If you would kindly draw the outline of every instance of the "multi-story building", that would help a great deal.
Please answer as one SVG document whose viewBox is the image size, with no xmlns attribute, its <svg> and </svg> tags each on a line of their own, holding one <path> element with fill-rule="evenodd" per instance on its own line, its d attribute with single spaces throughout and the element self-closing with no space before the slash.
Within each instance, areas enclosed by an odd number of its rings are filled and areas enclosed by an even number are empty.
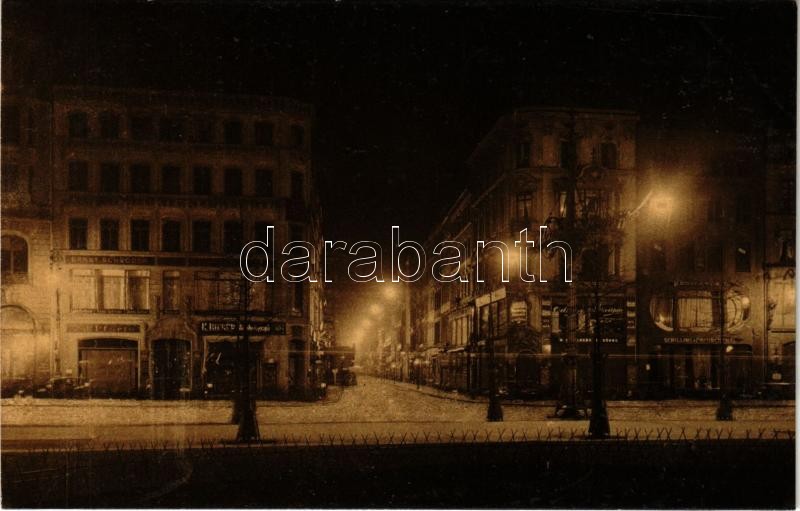
<svg viewBox="0 0 800 511">
<path fill-rule="evenodd" d="M 673 127 L 647 130 L 640 132 L 640 192 L 656 190 L 670 201 L 662 211 L 644 212 L 639 218 L 638 318 L 642 389 L 656 396 L 707 393 L 725 384 L 740 393 L 751 394 L 764 382 L 766 330 L 765 274 L 780 277 L 781 271 L 771 264 L 781 265 L 779 254 L 766 255 L 764 242 L 764 226 L 781 227 L 764 211 L 778 213 L 778 204 L 770 204 L 778 194 L 765 194 L 763 139 L 757 136 Z M 774 345 L 780 347 L 786 338 L 776 332 Z M 779 321 L 793 322 L 793 312 Z"/>
<path fill-rule="evenodd" d="M 794 134 L 775 130 L 768 133 L 767 142 L 764 223 L 764 274 L 766 290 L 766 346 L 764 353 L 766 360 L 766 380 L 772 385 L 789 387 L 795 383 L 796 323 L 795 283 L 796 263 L 795 247 L 796 243 L 796 171 Z"/>
<path fill-rule="evenodd" d="M 0 172 L 2 179 L 2 249 L 2 290 L 0 304 L 0 323 L 2 342 L 2 388 L 4 394 L 45 386 L 49 379 L 54 359 L 50 348 L 54 332 L 53 314 L 54 296 L 47 292 L 53 281 L 50 260 L 50 250 L 52 239 L 51 222 L 50 149 L 49 143 L 50 109 L 47 102 L 4 89 L 2 111 L 2 161 Z"/>
<path fill-rule="evenodd" d="M 273 283 L 244 284 L 239 267 L 239 250 L 248 240 L 267 240 L 269 228 L 274 228 L 275 267 L 280 267 L 281 247 L 289 241 L 309 241 L 319 249 L 322 243 L 320 210 L 309 153 L 314 114 L 310 106 L 284 98 L 109 89 L 57 88 L 52 91 L 49 177 L 39 182 L 52 190 L 52 232 L 49 249 L 31 252 L 51 261 L 52 375 L 74 378 L 94 395 L 138 395 L 166 398 L 185 396 L 228 396 L 235 388 L 234 343 L 246 327 L 253 355 L 251 379 L 260 395 L 306 395 L 313 378 L 311 359 L 323 334 L 323 297 L 318 258 L 311 263 L 316 282 L 287 283 L 276 273 Z"/>
<path fill-rule="evenodd" d="M 552 356 L 572 351 L 579 353 L 582 385 L 589 385 L 588 351 L 594 334 L 589 293 L 579 290 L 575 311 L 576 325 L 572 334 L 568 334 L 568 289 L 565 283 L 564 256 L 537 257 L 538 249 L 528 251 L 528 267 L 536 277 L 535 282 L 522 282 L 518 276 L 521 263 L 514 243 L 524 228 L 538 247 L 540 226 L 560 224 L 566 218 L 569 187 L 574 186 L 577 217 L 620 218 L 636 209 L 636 115 L 627 111 L 526 108 L 501 117 L 467 160 L 472 180 L 468 192 L 461 196 L 427 243 L 431 247 L 441 240 L 461 240 L 468 249 L 463 262 L 468 282 L 443 284 L 430 279 L 416 295 L 424 301 L 417 319 L 417 344 L 429 353 L 432 378 L 438 385 L 473 390 L 488 389 L 492 356 L 498 365 L 499 383 L 513 393 L 540 393 L 555 390 L 560 381 L 560 357 Z M 635 386 L 635 290 L 636 236 L 633 221 L 593 236 L 601 242 L 591 250 L 575 245 L 572 255 L 578 261 L 592 254 L 603 274 L 601 305 L 607 327 L 603 334 L 603 351 L 610 356 L 605 373 L 609 388 L 621 395 Z M 508 261 L 501 262 L 499 252 L 492 246 L 478 252 L 476 241 L 503 241 L 509 249 Z M 511 266 L 507 283 L 500 274 L 504 263 Z M 570 185 L 570 173 L 575 172 L 575 185 Z"/>
</svg>

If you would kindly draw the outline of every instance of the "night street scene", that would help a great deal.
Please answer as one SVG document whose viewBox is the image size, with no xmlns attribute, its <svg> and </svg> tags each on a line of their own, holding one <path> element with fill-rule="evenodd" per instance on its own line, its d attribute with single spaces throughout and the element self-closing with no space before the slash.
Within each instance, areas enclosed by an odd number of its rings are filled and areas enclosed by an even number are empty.
<svg viewBox="0 0 800 511">
<path fill-rule="evenodd" d="M 462 1 L 180 1 L 40 2 L 2 1 L 0 367 L 0 497 L 5 508 L 250 508 L 795 509 L 795 300 L 797 6 L 792 2 Z"/>
</svg>

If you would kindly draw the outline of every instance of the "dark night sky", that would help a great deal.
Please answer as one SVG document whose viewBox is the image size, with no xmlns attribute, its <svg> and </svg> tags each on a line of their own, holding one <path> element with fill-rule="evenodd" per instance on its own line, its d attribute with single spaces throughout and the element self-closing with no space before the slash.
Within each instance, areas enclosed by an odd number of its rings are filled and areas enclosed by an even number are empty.
<svg viewBox="0 0 800 511">
<path fill-rule="evenodd" d="M 463 161 L 499 115 L 515 106 L 530 104 L 630 108 L 640 111 L 644 124 L 679 118 L 713 127 L 744 127 L 770 120 L 792 128 L 795 122 L 795 9 L 792 3 L 629 3 L 615 2 L 470 4 L 440 3 L 430 6 L 414 3 L 353 4 L 349 2 L 312 4 L 236 2 L 61 3 L 56 5 L 4 1 L 3 6 L 4 62 L 13 57 L 23 70 L 18 76 L 8 76 L 4 65 L 4 83 L 40 84 L 63 83 L 278 94 L 309 101 L 317 106 L 315 165 L 321 172 L 327 238 L 351 241 L 361 239 L 388 240 L 390 224 L 399 224 L 409 238 L 423 239 L 437 217 L 447 208 L 464 183 Z M 22 48 L 39 47 L 15 52 L 9 34 L 22 36 Z"/>
</svg>

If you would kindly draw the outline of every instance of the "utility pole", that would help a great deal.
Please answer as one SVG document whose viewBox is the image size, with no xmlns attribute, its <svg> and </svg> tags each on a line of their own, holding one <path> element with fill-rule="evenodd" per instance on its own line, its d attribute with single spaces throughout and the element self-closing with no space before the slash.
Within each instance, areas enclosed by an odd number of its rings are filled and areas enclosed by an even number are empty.
<svg viewBox="0 0 800 511">
<path fill-rule="evenodd" d="M 585 407 L 580 394 L 577 383 L 577 293 L 575 281 L 567 284 L 567 349 L 562 358 L 563 370 L 559 401 L 556 407 L 555 417 L 560 419 L 573 420 L 585 418 Z M 569 124 L 569 133 L 564 157 L 568 161 L 561 161 L 568 173 L 565 202 L 566 212 L 562 238 L 572 247 L 578 247 L 576 254 L 580 257 L 580 249 L 577 242 L 576 227 L 576 194 L 578 169 L 577 146 L 577 136 L 575 130 L 575 121 L 573 116 Z M 565 261 L 564 273 L 570 272 L 575 276 L 574 263 Z"/>
<path fill-rule="evenodd" d="M 242 276 L 239 281 L 240 303 L 240 310 L 237 316 L 236 369 L 238 384 L 238 390 L 235 397 L 234 405 L 233 422 L 238 424 L 236 442 L 247 443 L 260 440 L 260 435 L 257 421 L 256 402 L 251 392 L 250 375 L 251 362 L 250 358 L 249 327 L 250 282 Z"/>
<path fill-rule="evenodd" d="M 721 266 L 719 288 L 719 306 L 720 328 L 719 370 L 720 400 L 716 413 L 716 419 L 719 421 L 733 421 L 733 407 L 728 390 L 727 379 L 727 369 L 725 337 L 726 309 L 726 295 L 724 250 L 723 252 Z"/>
<path fill-rule="evenodd" d="M 607 438 L 610 434 L 610 425 L 606 406 L 603 394 L 604 380 L 604 362 L 602 358 L 601 345 L 602 338 L 601 326 L 602 316 L 600 294 L 600 278 L 598 273 L 594 288 L 594 314 L 595 318 L 592 360 L 592 376 L 593 382 L 592 405 L 589 428 L 589 435 L 593 438 Z"/>
</svg>

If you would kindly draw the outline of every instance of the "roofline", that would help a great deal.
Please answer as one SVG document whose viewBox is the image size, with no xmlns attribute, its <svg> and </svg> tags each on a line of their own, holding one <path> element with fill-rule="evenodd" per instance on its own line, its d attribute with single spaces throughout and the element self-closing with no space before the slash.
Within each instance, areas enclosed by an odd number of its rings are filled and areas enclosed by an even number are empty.
<svg viewBox="0 0 800 511">
<path fill-rule="evenodd" d="M 209 91 L 205 92 L 185 91 L 173 89 L 159 89 L 112 87 L 72 85 L 54 85 L 51 89 L 53 99 L 87 96 L 95 96 L 115 98 L 121 96 L 131 96 L 161 98 L 171 100 L 189 100 L 193 99 L 220 102 L 229 102 L 234 101 L 254 103 L 266 103 L 273 104 L 280 103 L 289 106 L 291 110 L 295 110 L 313 117 L 316 111 L 312 104 L 289 97 L 283 96 L 219 92 Z"/>
</svg>

